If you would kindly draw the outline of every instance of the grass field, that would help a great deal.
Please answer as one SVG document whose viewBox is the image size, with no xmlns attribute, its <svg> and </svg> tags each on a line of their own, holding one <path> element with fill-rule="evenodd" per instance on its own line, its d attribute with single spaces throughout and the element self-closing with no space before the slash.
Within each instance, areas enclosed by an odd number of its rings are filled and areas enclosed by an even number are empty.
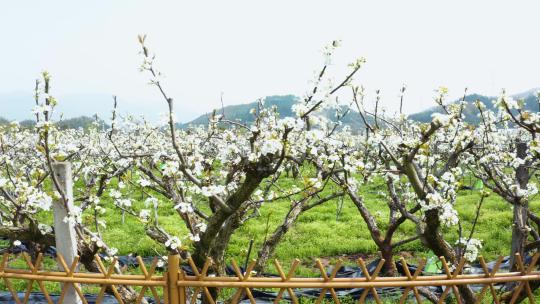
<svg viewBox="0 0 540 304">
<path fill-rule="evenodd" d="M 288 263 L 297 257 L 309 264 L 315 257 L 330 260 L 342 257 L 377 257 L 377 249 L 370 236 L 366 226 L 354 204 L 346 196 L 342 201 L 338 198 L 303 213 L 297 222 L 278 246 L 275 255 L 281 262 Z M 138 218 L 126 214 L 124 223 L 119 211 L 115 211 L 110 199 L 106 195 L 100 201 L 109 208 L 102 218 L 106 221 L 107 227 L 102 232 L 104 239 L 109 246 L 117 248 L 119 256 L 134 253 L 144 256 L 166 255 L 165 248 L 146 236 L 144 225 Z M 500 255 L 507 255 L 511 236 L 511 225 L 512 211 L 511 206 L 493 193 L 484 201 L 474 237 L 482 240 L 483 246 L 480 253 L 487 259 L 493 259 Z M 259 247 L 267 236 L 280 224 L 287 212 L 290 205 L 290 201 L 279 201 L 265 204 L 261 208 L 258 216 L 249 220 L 233 235 L 226 256 L 241 261 L 245 260 L 250 240 L 255 241 L 250 258 L 254 258 Z M 361 188 L 367 206 L 376 217 L 380 228 L 385 231 L 388 218 L 388 209 L 383 196 L 379 193 L 383 188 L 380 181 Z M 473 221 L 480 195 L 478 190 L 461 190 L 455 207 L 459 212 L 464 235 L 468 235 Z M 159 211 L 159 225 L 172 235 L 185 236 L 187 231 L 171 203 L 161 199 Z M 398 248 L 396 252 L 405 256 L 422 257 L 430 254 L 418 240 Z M 140 188 L 124 189 L 134 200 L 134 206 L 137 211 L 146 206 Z M 412 236 L 416 233 L 413 223 L 405 222 L 396 233 L 394 239 L 398 240 Z M 454 243 L 458 236 L 457 226 L 445 230 L 448 241 Z M 530 207 L 533 212 L 540 211 L 540 199 L 536 198 L 531 201 Z M 89 227 L 94 227 L 92 213 L 83 215 L 83 219 Z M 42 214 L 42 221 L 52 225 L 52 214 Z M 283 178 L 280 182 L 283 187 L 292 186 L 294 180 Z M 0 247 L 10 245 L 3 241 Z M 333 191 L 331 187 L 324 192 Z"/>
<path fill-rule="evenodd" d="M 331 201 L 304 213 L 278 246 L 275 255 L 287 269 L 293 259 L 298 258 L 303 261 L 296 276 L 311 276 L 318 275 L 314 265 L 314 259 L 321 258 L 324 263 L 331 264 L 341 257 L 346 264 L 354 264 L 354 259 L 360 257 L 371 260 L 377 257 L 377 249 L 370 237 L 367 229 L 355 206 L 349 199 L 344 198 L 342 208 L 340 200 Z M 490 195 L 484 203 L 474 237 L 483 240 L 482 255 L 490 260 L 500 255 L 507 255 L 510 241 L 512 212 L 510 206 L 495 195 Z M 144 256 L 166 255 L 164 248 L 146 236 L 143 223 L 133 216 L 126 215 L 124 223 L 119 213 L 110 210 L 103 216 L 107 223 L 107 228 L 103 230 L 104 239 L 110 246 L 118 248 L 120 256 L 135 253 Z M 255 240 L 251 258 L 256 257 L 257 249 L 263 241 L 267 232 L 271 234 L 275 227 L 280 224 L 289 207 L 290 202 L 282 201 L 263 205 L 259 216 L 250 220 L 234 234 L 227 252 L 228 259 L 234 258 L 241 264 L 246 258 L 247 250 L 250 240 Z M 379 226 L 384 230 L 388 216 L 385 198 L 378 193 L 383 187 L 379 184 L 375 183 L 362 189 L 367 206 L 377 217 Z M 479 197 L 478 191 L 462 190 L 456 205 L 462 222 L 464 234 L 467 236 L 474 218 Z M 181 221 L 169 202 L 163 201 L 158 211 L 160 226 L 172 234 L 183 236 L 186 232 Z M 413 260 L 431 255 L 417 240 L 397 249 L 395 253 Z M 404 223 L 395 236 L 395 241 L 415 235 L 415 228 L 411 223 Z M 132 194 L 132 198 L 138 198 L 135 204 L 136 209 L 143 208 L 143 199 L 139 188 L 126 189 Z M 458 238 L 456 227 L 445 231 L 451 244 Z M 28 283 L 21 281 L 13 281 L 16 290 L 25 290 Z M 537 212 L 540 208 L 540 200 L 532 200 L 531 209 Z M 46 283 L 49 290 L 59 292 L 60 286 L 54 283 Z M 105 197 L 101 201 L 109 207 L 113 207 L 109 198 Z M 55 268 L 55 263 L 51 260 L 46 260 L 47 267 Z M 96 293 L 98 288 L 85 288 L 85 292 Z M 10 266 L 25 267 L 20 260 Z M 290 186 L 291 180 L 283 179 L 283 186 Z M 51 215 L 43 215 L 43 221 L 51 221 Z M 88 215 L 83 218 L 89 225 L 92 218 Z M 276 272 L 270 264 L 267 271 Z M 0 282 L 0 289 L 5 290 L 5 286 Z M 389 299 L 387 303 L 395 302 Z"/>
<path fill-rule="evenodd" d="M 326 262 L 342 257 L 346 260 L 359 257 L 377 257 L 377 248 L 371 239 L 365 224 L 355 206 L 349 199 L 345 197 L 340 208 L 341 201 L 337 199 L 314 208 L 302 214 L 296 224 L 286 235 L 277 248 L 275 257 L 287 264 L 297 257 L 303 261 L 303 265 L 310 269 L 314 258 L 324 258 Z M 496 195 L 492 194 L 484 202 L 474 237 L 483 240 L 482 255 L 489 260 L 501 255 L 507 255 L 511 236 L 511 225 L 512 211 L 510 206 Z M 250 220 L 235 233 L 228 248 L 227 256 L 241 261 L 245 260 L 250 240 L 255 240 L 250 258 L 256 257 L 256 252 L 268 233 L 272 233 L 275 227 L 280 224 L 290 205 L 287 200 L 263 205 L 260 210 L 260 215 Z M 108 228 L 104 230 L 104 239 L 109 245 L 119 249 L 119 254 L 135 253 L 145 256 L 149 256 L 166 254 L 164 248 L 147 237 L 144 232 L 144 225 L 134 217 L 126 216 L 123 225 L 119 214 L 108 211 L 106 218 Z M 456 207 L 459 212 L 464 235 L 468 235 L 475 216 L 477 205 L 480 197 L 478 191 L 464 190 L 460 192 Z M 376 183 L 362 188 L 367 207 L 377 216 L 379 227 L 385 230 L 388 214 L 385 199 L 378 193 L 382 186 Z M 159 210 L 159 224 L 170 233 L 181 236 L 187 233 L 177 214 L 166 201 Z M 419 241 L 414 241 L 395 250 L 406 257 L 428 257 L 429 253 Z M 395 235 L 395 241 L 415 235 L 413 223 L 404 223 Z M 457 226 L 446 230 L 448 240 L 453 244 L 458 237 Z M 536 199 L 531 202 L 531 208 L 534 212 L 540 208 L 540 200 Z M 284 180 L 285 186 L 293 182 Z M 141 196 L 135 189 L 134 196 Z"/>
</svg>

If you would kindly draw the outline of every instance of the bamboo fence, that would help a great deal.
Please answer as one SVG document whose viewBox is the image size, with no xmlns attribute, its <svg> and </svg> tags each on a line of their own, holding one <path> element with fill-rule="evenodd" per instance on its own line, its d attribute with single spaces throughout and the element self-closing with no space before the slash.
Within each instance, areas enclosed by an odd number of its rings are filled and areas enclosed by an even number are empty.
<svg viewBox="0 0 540 304">
<path fill-rule="evenodd" d="M 433 275 L 421 275 L 426 264 L 425 259 L 421 261 L 412 273 L 405 259 L 400 259 L 406 276 L 398 277 L 385 277 L 379 276 L 384 264 L 382 259 L 371 273 L 363 259 L 356 260 L 364 276 L 344 278 L 335 277 L 342 264 L 340 260 L 328 271 L 319 260 L 315 261 L 321 277 L 315 278 L 294 276 L 301 261 L 295 259 L 286 273 L 280 262 L 275 259 L 274 264 L 279 276 L 273 277 L 262 277 L 254 276 L 253 269 L 256 261 L 251 262 L 243 272 L 233 259 L 234 276 L 216 276 L 209 273 L 212 263 L 209 258 L 200 269 L 190 257 L 185 262 L 177 255 L 169 255 L 168 264 L 163 275 L 156 274 L 158 259 L 154 259 L 148 269 L 142 259 L 137 256 L 140 274 L 118 274 L 114 272 L 119 266 L 116 258 L 105 262 L 98 255 L 94 258 L 100 273 L 78 272 L 78 257 L 68 266 L 61 255 L 57 255 L 55 271 L 43 269 L 43 255 L 39 254 L 33 262 L 27 254 L 16 256 L 5 253 L 0 264 L 0 278 L 16 303 L 29 303 L 31 293 L 35 290 L 41 291 L 48 303 L 65 303 L 64 298 L 67 287 L 73 286 L 83 304 L 89 304 L 82 287 L 93 286 L 100 287 L 95 303 L 102 303 L 106 293 L 112 294 L 119 303 L 124 303 L 119 291 L 119 286 L 135 288 L 138 295 L 134 303 L 145 303 L 149 297 L 156 303 L 174 304 L 195 303 L 202 301 L 212 304 L 218 302 L 217 296 L 220 290 L 233 290 L 232 297 L 230 291 L 227 302 L 236 304 L 242 300 L 257 303 L 252 293 L 252 289 L 270 289 L 276 292 L 275 304 L 282 301 L 285 294 L 289 295 L 287 300 L 295 304 L 300 302 L 294 289 L 308 288 L 321 289 L 320 295 L 314 302 L 321 303 L 325 300 L 340 304 L 338 290 L 362 288 L 362 292 L 357 302 L 362 303 L 370 301 L 377 303 L 388 302 L 384 295 L 379 294 L 381 288 L 390 287 L 399 288 L 401 295 L 388 301 L 395 303 L 411 302 L 422 303 L 426 302 L 418 288 L 429 286 L 440 286 L 445 287 L 439 297 L 439 303 L 444 303 L 451 294 L 457 303 L 463 303 L 458 286 L 463 285 L 477 286 L 476 303 L 483 303 L 489 290 L 492 303 L 501 303 L 500 284 L 513 283 L 513 295 L 507 302 L 515 304 L 521 294 L 531 303 L 536 302 L 531 281 L 540 281 L 540 271 L 536 270 L 540 254 L 534 255 L 528 264 L 517 254 L 516 259 L 519 272 L 504 272 L 498 271 L 504 258 L 499 258 L 490 270 L 482 256 L 479 260 L 484 273 L 477 274 L 466 274 L 464 268 L 466 264 L 464 258 L 456 265 L 450 265 L 444 258 L 440 258 L 443 274 Z M 51 283 L 60 284 L 61 291 L 57 300 L 53 301 L 48 290 Z M 13 284 L 23 280 L 26 284 L 23 298 L 19 295 Z M 180 267 L 183 261 L 192 269 L 189 274 Z M 26 267 L 9 267 L 16 261 L 21 261 Z"/>
</svg>

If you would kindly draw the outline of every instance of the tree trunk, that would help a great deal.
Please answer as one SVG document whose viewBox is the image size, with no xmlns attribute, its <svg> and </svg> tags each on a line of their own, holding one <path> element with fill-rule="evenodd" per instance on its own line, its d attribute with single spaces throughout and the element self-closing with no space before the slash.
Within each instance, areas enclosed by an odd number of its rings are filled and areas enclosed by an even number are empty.
<svg viewBox="0 0 540 304">
<path fill-rule="evenodd" d="M 79 262 L 84 266 L 87 271 L 92 272 L 99 273 L 100 269 L 95 261 L 95 255 L 97 251 L 93 248 L 86 246 L 79 242 L 78 250 L 80 257 Z M 138 294 L 135 290 L 128 286 L 120 285 L 115 285 L 118 292 L 124 303 L 128 304 L 135 303 L 138 296 Z M 109 287 L 107 287 L 106 292 L 112 295 L 112 289 Z M 148 303 L 144 298 L 141 303 Z M 117 270 L 119 273 L 119 268 Z"/>
<path fill-rule="evenodd" d="M 527 228 L 529 207 L 528 202 L 526 197 L 520 197 L 515 200 L 513 204 L 513 212 L 512 233 L 510 257 L 511 271 L 516 271 L 518 268 L 515 259 L 515 255 L 519 253 L 523 258 L 525 253 L 525 248 L 528 237 L 529 231 Z M 518 186 L 522 190 L 526 190 L 529 180 L 529 172 L 526 164 L 520 164 L 516 170 L 516 178 Z M 525 159 L 527 155 L 527 144 L 523 142 L 516 143 L 517 149 L 517 158 Z"/>
<path fill-rule="evenodd" d="M 391 245 L 391 241 L 393 232 L 389 233 L 386 238 L 383 238 L 382 234 L 374 218 L 371 214 L 361 198 L 355 193 L 349 191 L 349 196 L 357 208 L 360 214 L 364 220 L 368 228 L 371 237 L 381 253 L 381 257 L 385 260 L 385 263 L 382 272 L 384 275 L 393 276 L 396 270 L 394 261 L 393 260 L 393 249 Z"/>
<path fill-rule="evenodd" d="M 384 242 L 383 246 L 379 246 L 380 251 L 381 255 L 381 258 L 385 260 L 383 267 L 381 271 L 384 276 L 395 276 L 395 275 L 397 271 L 395 263 L 393 259 L 394 258 L 393 253 L 393 249 L 390 243 Z"/>
<path fill-rule="evenodd" d="M 207 224 L 207 228 L 205 232 L 201 234 L 200 240 L 197 244 L 194 251 L 193 258 L 198 267 L 202 267 L 207 257 L 209 258 L 211 249 L 215 246 L 221 246 L 223 242 L 219 237 L 219 235 L 222 231 L 225 224 L 236 213 L 241 209 L 246 208 L 245 204 L 263 179 L 267 176 L 254 170 L 247 172 L 245 181 L 232 195 L 227 198 L 226 205 L 232 210 L 219 209 L 212 215 Z"/>
<path fill-rule="evenodd" d="M 293 202 L 291 207 L 282 224 L 277 227 L 272 234 L 268 239 L 266 239 L 258 253 L 258 258 L 254 270 L 258 273 L 263 272 L 266 265 L 268 261 L 274 252 L 276 247 L 279 243 L 283 237 L 290 229 L 297 219 L 302 212 L 304 200 L 299 202 Z"/>
<path fill-rule="evenodd" d="M 525 248 L 528 237 L 529 232 L 527 228 L 527 219 L 528 205 L 527 201 L 522 203 L 515 203 L 513 206 L 513 212 L 512 235 L 511 244 L 510 259 L 511 271 L 515 271 L 519 268 L 516 263 L 515 255 L 520 254 L 523 258 L 525 255 Z"/>
<path fill-rule="evenodd" d="M 425 212 L 425 228 L 420 233 L 420 240 L 439 257 L 443 257 L 448 261 L 454 264 L 458 263 L 454 250 L 445 240 L 440 230 L 440 223 L 438 211 L 437 209 L 430 209 Z M 429 187 L 424 184 L 418 174 L 417 170 L 412 162 L 406 162 L 403 167 L 405 173 L 419 199 L 422 200 L 426 198 Z M 458 288 L 463 299 L 466 304 L 470 304 L 475 303 L 475 295 L 471 288 L 467 285 L 460 285 Z"/>
<path fill-rule="evenodd" d="M 220 276 L 224 276 L 226 268 L 225 258 L 225 254 L 232 235 L 240 226 L 244 217 L 249 209 L 248 203 L 245 203 L 239 207 L 235 212 L 226 218 L 217 230 L 217 234 L 214 240 L 210 244 L 212 245 L 208 246 L 204 243 L 200 242 L 196 243 L 195 249 L 192 257 L 196 265 L 199 269 L 202 268 L 207 258 L 211 258 L 213 263 L 209 270 L 211 272 Z M 209 288 L 211 296 L 215 299 L 218 297 L 218 289 L 214 288 Z M 210 303 L 212 302 L 204 295 L 202 299 L 202 304 Z"/>
<path fill-rule="evenodd" d="M 448 261 L 454 264 L 460 263 L 453 249 L 444 239 L 440 231 L 440 222 L 437 208 L 425 211 L 426 221 L 426 226 L 421 238 L 422 242 L 433 251 L 436 256 L 443 257 Z M 475 303 L 475 295 L 471 288 L 467 285 L 459 285 L 458 288 L 464 302 L 468 304 Z"/>
</svg>

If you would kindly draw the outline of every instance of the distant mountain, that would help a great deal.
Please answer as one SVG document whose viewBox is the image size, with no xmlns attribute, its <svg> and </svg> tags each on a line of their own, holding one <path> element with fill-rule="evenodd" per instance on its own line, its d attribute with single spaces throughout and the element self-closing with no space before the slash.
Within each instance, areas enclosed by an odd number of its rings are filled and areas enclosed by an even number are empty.
<svg viewBox="0 0 540 304">
<path fill-rule="evenodd" d="M 226 106 L 222 108 L 215 109 L 187 123 L 179 125 L 182 127 L 201 125 L 207 124 L 212 113 L 215 110 L 217 114 L 222 114 L 222 110 L 226 119 L 233 121 L 239 121 L 248 124 L 254 122 L 254 116 L 250 112 L 250 110 L 257 107 L 257 102 L 251 102 L 253 103 Z M 297 102 L 298 98 L 293 95 L 284 95 L 282 96 L 270 96 L 265 98 L 264 105 L 266 108 L 275 107 L 282 118 L 285 117 L 290 117 L 294 115 L 292 111 L 292 106 Z"/>
<path fill-rule="evenodd" d="M 220 114 L 224 111 L 225 116 L 228 120 L 244 122 L 248 124 L 252 122 L 254 118 L 250 110 L 257 107 L 257 102 L 247 104 L 227 106 L 222 109 L 215 109 L 216 113 Z M 497 98 L 478 94 L 470 94 L 464 98 L 468 103 L 464 109 L 465 121 L 472 124 L 477 124 L 480 122 L 479 113 L 473 102 L 477 100 L 485 104 L 488 109 L 494 110 L 494 106 L 492 101 Z M 281 118 L 294 116 L 291 107 L 298 101 L 298 97 L 291 95 L 286 95 L 282 96 L 270 96 L 265 99 L 265 107 L 270 107 L 275 106 Z M 539 107 L 536 94 L 536 89 L 511 96 L 516 99 L 524 99 L 524 109 L 531 111 L 538 111 Z M 342 121 L 344 125 L 350 126 L 352 130 L 363 130 L 365 127 L 359 114 L 355 111 L 351 111 Z M 433 113 L 442 113 L 441 107 L 433 107 L 429 109 L 409 115 L 410 119 L 420 122 L 431 122 Z M 190 122 L 178 125 L 183 128 L 190 126 L 203 125 L 207 125 L 212 112 L 202 115 Z M 322 115 L 331 120 L 335 119 L 333 111 L 323 111 Z M 461 100 L 457 100 L 452 103 L 456 103 Z"/>
<path fill-rule="evenodd" d="M 93 118 L 85 116 L 76 117 L 67 119 L 63 119 L 57 122 L 56 126 L 60 129 L 76 129 L 81 128 L 86 129 L 94 125 L 96 121 L 99 128 L 106 129 L 108 126 L 103 120 L 98 118 L 97 122 L 95 117 Z M 19 122 L 22 127 L 28 128 L 36 126 L 36 121 L 28 119 L 29 120 L 23 120 Z M 7 124 L 11 123 L 7 119 L 0 117 L 0 125 Z"/>
<path fill-rule="evenodd" d="M 480 118 L 476 115 L 479 113 L 473 102 L 477 100 L 485 104 L 487 108 L 493 110 L 494 108 L 492 101 L 497 97 L 492 97 L 476 94 L 472 94 L 465 97 L 465 101 L 468 102 L 464 110 L 465 120 L 466 122 L 474 124 L 478 124 L 480 122 Z M 433 113 L 442 113 L 443 111 L 440 106 L 436 106 L 428 109 L 408 116 L 412 120 L 420 122 L 431 122 Z M 462 99 L 452 102 L 455 103 L 460 102 Z"/>
<path fill-rule="evenodd" d="M 524 92 L 513 95 L 514 98 L 517 99 L 521 99 L 526 98 L 532 96 L 537 96 L 537 94 L 540 90 L 540 88 L 534 88 L 529 90 L 528 90 Z"/>
<path fill-rule="evenodd" d="M 248 124 L 254 122 L 254 117 L 250 110 L 257 107 L 257 102 L 226 106 L 222 108 L 215 108 L 216 114 L 224 114 L 227 120 L 236 121 Z M 277 95 L 264 98 L 264 107 L 275 107 L 281 118 L 289 117 L 293 117 L 292 106 L 298 101 L 298 97 L 291 95 Z M 480 120 L 478 116 L 479 113 L 473 103 L 476 99 L 485 104 L 488 109 L 495 110 L 492 101 L 497 98 L 478 94 L 470 94 L 464 98 L 468 103 L 464 110 L 465 120 L 469 123 L 474 124 L 478 124 Z M 90 102 L 91 98 L 81 99 L 75 104 L 69 104 L 62 109 L 69 113 L 77 113 L 74 109 L 78 107 L 81 103 L 86 105 L 81 111 L 87 111 L 88 104 L 92 105 L 92 108 L 100 110 L 105 113 L 109 112 L 110 102 L 105 100 L 105 96 L 97 95 L 92 98 L 99 100 L 98 104 Z M 534 89 L 511 96 L 516 99 L 524 99 L 524 109 L 531 111 L 539 111 L 540 107 L 536 95 L 537 89 Z M 58 124 L 62 128 L 87 128 L 95 119 L 87 116 L 77 116 L 76 118 L 64 119 Z M 342 121 L 344 125 L 350 126 L 352 130 L 363 130 L 365 127 L 359 114 L 355 111 L 351 111 Z M 430 122 L 432 119 L 431 115 L 434 113 L 442 113 L 441 107 L 433 107 L 429 109 L 409 115 L 410 119 L 420 122 Z M 181 128 L 186 128 L 190 126 L 207 125 L 213 110 L 187 123 L 177 124 Z M 325 117 L 334 121 L 334 111 L 327 110 L 320 113 Z M 20 108 L 21 104 L 15 100 L 9 106 Z M 20 123 L 29 126 L 33 124 L 33 120 L 25 120 Z M 4 110 L 5 103 L 0 97 L 0 110 Z M 9 123 L 8 119 L 0 117 L 0 124 Z M 31 109 L 31 105 L 26 105 L 29 99 L 25 97 L 25 103 L 24 108 Z M 107 126 L 104 121 L 100 119 L 99 124 L 103 126 Z M 151 110 L 146 110 L 146 115 L 155 113 Z M 1 114 L 6 112 L 0 111 Z M 453 103 L 460 102 L 458 100 Z"/>
<path fill-rule="evenodd" d="M 252 102 L 252 103 L 237 105 L 226 106 L 221 109 L 215 109 L 217 114 L 221 114 L 223 112 L 226 119 L 232 121 L 237 121 L 248 124 L 252 123 L 254 120 L 254 116 L 250 112 L 250 110 L 257 107 L 257 102 Z M 294 117 L 295 115 L 292 110 L 293 105 L 298 102 L 298 97 L 293 95 L 277 95 L 273 96 L 269 96 L 264 99 L 264 105 L 266 108 L 275 107 L 278 113 L 280 118 L 290 117 Z M 360 116 L 357 112 L 351 111 L 348 115 L 344 117 L 342 121 L 344 125 L 348 125 L 354 130 L 364 129 L 364 125 Z M 184 128 L 191 126 L 203 125 L 207 125 L 214 109 L 206 114 L 202 115 L 187 123 L 179 124 L 179 127 Z M 335 120 L 334 115 L 335 115 L 334 111 L 328 110 L 323 110 L 321 114 L 330 120 Z"/>
<path fill-rule="evenodd" d="M 471 124 L 478 124 L 480 121 L 479 112 L 474 103 L 477 99 L 484 104 L 488 110 L 496 110 L 492 100 L 497 100 L 497 97 L 487 96 L 476 94 L 472 94 L 465 97 L 465 101 L 468 103 L 464 109 L 465 121 Z M 524 109 L 533 112 L 538 112 L 540 109 L 536 93 L 537 89 L 533 89 L 525 92 L 513 95 L 511 97 L 517 100 L 523 100 L 524 104 L 523 105 Z M 442 109 L 439 107 L 434 107 L 414 114 L 409 115 L 410 119 L 421 122 L 430 122 L 432 119 L 431 115 L 434 113 L 442 113 Z M 458 100 L 453 102 L 454 103 L 460 102 L 462 100 Z"/>
</svg>

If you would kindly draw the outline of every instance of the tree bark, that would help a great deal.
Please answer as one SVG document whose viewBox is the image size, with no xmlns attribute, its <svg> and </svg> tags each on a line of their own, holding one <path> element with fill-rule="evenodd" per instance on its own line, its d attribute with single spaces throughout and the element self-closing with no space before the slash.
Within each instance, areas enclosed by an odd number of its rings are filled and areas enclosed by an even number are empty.
<svg viewBox="0 0 540 304">
<path fill-rule="evenodd" d="M 383 243 L 379 248 L 381 254 L 381 258 L 385 260 L 383 267 L 381 271 L 384 276 L 393 276 L 395 275 L 397 271 L 395 263 L 393 259 L 394 259 L 393 252 L 394 254 L 392 245 L 388 242 L 383 242 Z"/>
<path fill-rule="evenodd" d="M 241 207 L 243 203 L 247 201 L 252 194 L 266 175 L 261 174 L 255 170 L 247 172 L 245 181 L 236 192 L 231 195 L 227 200 L 226 203 L 232 211 L 232 212 L 222 209 L 217 210 L 211 217 L 208 222 L 206 231 L 201 236 L 200 241 L 196 243 L 193 255 L 193 259 L 198 267 L 202 267 L 207 257 L 211 256 L 211 251 L 214 246 L 223 247 L 228 245 L 228 240 L 226 243 L 218 237 L 224 227 L 225 222 Z"/>
<path fill-rule="evenodd" d="M 510 257 L 511 271 L 515 271 L 518 269 L 515 258 L 515 254 L 519 254 L 524 258 L 525 248 L 529 233 L 528 226 L 527 228 L 529 208 L 527 197 L 516 197 L 513 203 L 513 212 L 512 233 Z M 529 172 L 526 164 L 520 164 L 516 170 L 516 180 L 519 188 L 522 190 L 526 190 L 529 180 Z M 517 149 L 517 158 L 525 159 L 527 155 L 527 144 L 523 142 L 516 143 Z"/>
<path fill-rule="evenodd" d="M 420 237 L 421 241 L 439 257 L 443 257 L 448 261 L 454 264 L 459 262 L 453 249 L 445 240 L 440 230 L 440 223 L 438 211 L 437 209 L 430 209 L 425 212 L 425 227 L 421 233 Z M 426 198 L 429 187 L 425 187 L 419 176 L 413 162 L 408 162 L 403 166 L 404 172 L 408 178 L 415 192 L 420 200 L 424 200 Z M 463 299 L 466 304 L 470 304 L 475 303 L 475 295 L 471 288 L 467 285 L 460 285 L 458 288 Z"/>
<path fill-rule="evenodd" d="M 96 246 L 88 245 L 83 242 L 79 242 L 78 247 L 78 251 L 80 258 L 79 262 L 84 266 L 87 271 L 91 272 L 100 273 L 100 269 L 95 260 L 95 256 L 99 249 Z M 118 292 L 124 303 L 128 304 L 135 303 L 138 296 L 138 294 L 134 289 L 129 286 L 121 285 L 115 285 Z M 113 293 L 111 288 L 107 287 L 106 291 L 109 295 Z M 117 263 L 116 272 L 118 273 L 122 273 Z M 141 303 L 147 304 L 147 302 L 144 298 Z"/>
<path fill-rule="evenodd" d="M 297 219 L 302 212 L 302 209 L 304 200 L 298 202 L 294 202 L 284 220 L 282 224 L 277 227 L 269 238 L 265 240 L 260 249 L 258 253 L 258 258 L 254 270 L 258 273 L 263 272 L 268 261 L 273 254 L 277 245 L 283 237 L 290 229 Z"/>
</svg>

